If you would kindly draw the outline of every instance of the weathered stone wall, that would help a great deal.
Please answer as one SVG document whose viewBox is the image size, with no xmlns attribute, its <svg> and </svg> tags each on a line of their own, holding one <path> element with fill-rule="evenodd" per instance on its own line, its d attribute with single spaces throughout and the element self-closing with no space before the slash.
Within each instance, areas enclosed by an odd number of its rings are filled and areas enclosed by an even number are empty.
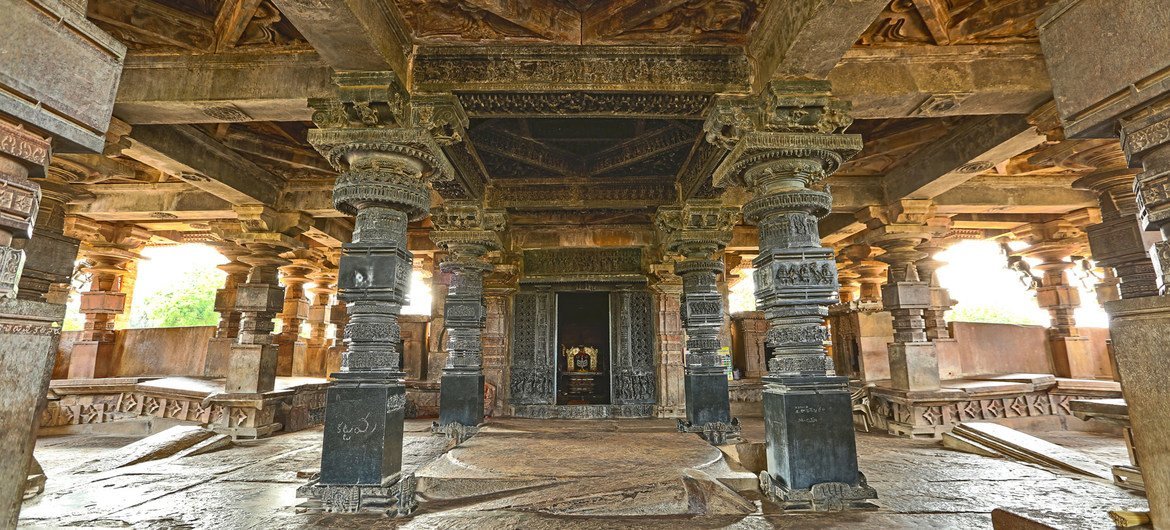
<svg viewBox="0 0 1170 530">
<path fill-rule="evenodd" d="M 129 329 L 115 331 L 115 348 L 111 375 L 115 377 L 138 376 L 202 376 L 208 342 L 215 332 L 215 326 L 192 327 Z M 54 369 L 54 378 L 63 378 L 67 372 L 70 348 L 80 332 L 63 332 L 58 351 L 58 364 Z"/>
<path fill-rule="evenodd" d="M 956 340 L 956 348 L 961 372 L 959 376 L 999 373 L 1052 373 L 1052 365 L 1048 353 L 1047 328 L 1040 326 L 961 322 L 953 322 L 952 335 Z M 1105 343 L 1108 337 L 1108 330 L 1095 328 L 1081 328 L 1083 336 L 1089 339 L 1090 356 L 1098 360 L 1094 365 L 1104 367 L 1098 377 L 1104 379 L 1112 379 L 1112 373 Z"/>
</svg>

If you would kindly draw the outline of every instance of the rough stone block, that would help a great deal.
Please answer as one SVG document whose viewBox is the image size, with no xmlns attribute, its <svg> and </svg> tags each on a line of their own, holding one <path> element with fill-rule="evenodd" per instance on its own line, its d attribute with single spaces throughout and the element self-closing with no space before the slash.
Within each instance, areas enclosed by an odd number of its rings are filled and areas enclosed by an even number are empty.
<svg viewBox="0 0 1170 530">
<path fill-rule="evenodd" d="M 236 344 L 232 346 L 225 387 L 225 391 L 230 394 L 251 393 L 261 393 L 273 390 L 275 385 L 277 355 L 278 351 L 277 346 L 271 345 Z"/>
<path fill-rule="evenodd" d="M 909 391 L 925 391 L 938 390 L 940 385 L 939 362 L 934 342 L 914 342 L 912 343 L 891 343 L 888 347 L 890 360 L 891 380 L 893 388 Z"/>
</svg>

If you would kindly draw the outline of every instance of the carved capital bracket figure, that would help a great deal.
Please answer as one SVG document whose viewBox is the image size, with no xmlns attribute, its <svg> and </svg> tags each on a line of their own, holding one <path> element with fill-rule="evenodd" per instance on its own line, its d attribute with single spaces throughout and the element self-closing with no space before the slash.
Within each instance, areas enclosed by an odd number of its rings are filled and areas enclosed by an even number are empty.
<svg viewBox="0 0 1170 530">
<path fill-rule="evenodd" d="M 720 337 L 724 324 L 723 300 L 717 285 L 718 276 L 725 270 L 721 254 L 731 240 L 732 232 L 738 218 L 736 209 L 722 207 L 718 201 L 693 200 L 680 206 L 659 208 L 657 215 L 657 225 L 665 250 L 681 256 L 681 260 L 674 263 L 674 273 L 682 278 L 681 309 L 682 322 L 686 333 L 685 376 L 686 420 L 678 419 L 678 430 L 699 433 L 712 444 L 723 444 L 728 436 L 738 436 L 739 421 L 731 417 L 727 377 L 720 353 Z"/>
<path fill-rule="evenodd" d="M 884 208 L 869 207 L 858 216 L 868 227 L 867 242 L 884 250 L 877 258 L 888 265 L 886 283 L 882 288 L 883 306 L 892 314 L 894 342 L 888 345 L 892 387 L 906 391 L 931 391 L 940 388 L 940 376 L 936 349 L 933 343 L 928 340 L 924 312 L 931 306 L 931 289 L 929 279 L 924 280 L 920 277 L 917 263 L 930 256 L 918 247 L 932 238 L 931 228 L 926 222 L 933 217 L 934 208 L 929 200 L 901 200 Z"/>
<path fill-rule="evenodd" d="M 80 312 L 86 317 L 79 340 L 74 343 L 69 365 L 69 378 L 94 378 L 107 377 L 113 374 L 114 332 L 115 318 L 125 312 L 129 293 L 123 291 L 123 278 L 130 274 L 130 263 L 142 258 L 139 253 L 151 236 L 148 232 L 132 224 L 122 223 L 100 223 L 81 217 L 69 217 L 66 222 L 66 232 L 82 241 L 80 253 L 86 263 L 81 270 L 90 276 L 90 288 L 81 295 Z"/>
<path fill-rule="evenodd" d="M 507 221 L 503 210 L 484 210 L 478 203 L 449 201 L 431 215 L 436 228 L 431 234 L 431 239 L 448 253 L 439 268 L 451 277 L 445 300 L 444 312 L 448 354 L 441 381 L 440 394 L 440 419 L 434 425 L 434 430 L 456 438 L 464 438 L 484 420 L 483 332 L 487 317 L 484 299 L 484 275 L 493 269 L 486 255 L 503 249 L 500 236 Z M 462 428 L 453 428 L 452 424 L 460 424 Z"/>
<path fill-rule="evenodd" d="M 1101 221 L 1097 209 L 1082 209 L 1061 218 L 1045 223 L 1029 224 L 1015 231 L 1015 236 L 1031 245 L 1017 255 L 1038 259 L 1040 263 L 1031 267 L 1041 275 L 1035 291 L 1039 306 L 1050 313 L 1052 321 L 1048 334 L 1054 371 L 1057 376 L 1090 378 L 1109 375 L 1109 368 L 1092 364 L 1093 357 L 1090 353 L 1088 339 L 1082 337 L 1075 321 L 1075 311 L 1080 305 L 1079 289 L 1068 281 L 1068 275 L 1088 254 L 1088 240 L 1082 227 Z"/>
<path fill-rule="evenodd" d="M 843 132 L 851 123 L 847 104 L 832 98 L 827 82 L 771 82 L 761 95 L 749 98 L 737 97 L 719 101 L 705 125 L 708 141 L 731 146 L 731 151 L 713 175 L 715 186 L 741 185 L 751 191 L 752 199 L 742 208 L 745 221 L 759 225 L 760 254 L 754 261 L 757 306 L 770 322 L 766 340 L 774 349 L 764 390 L 768 469 L 760 475 L 766 494 L 787 508 L 825 509 L 860 505 L 877 495 L 858 470 L 848 379 L 836 375 L 826 351 L 828 306 L 837 302 L 837 271 L 832 249 L 821 246 L 817 221 L 831 211 L 831 195 L 819 185 L 862 147 L 861 136 Z"/>
<path fill-rule="evenodd" d="M 336 74 L 337 99 L 310 99 L 318 129 L 309 131 L 308 141 L 339 171 L 332 196 L 337 210 L 356 217 L 352 241 L 343 246 L 338 277 L 338 297 L 349 306 L 341 370 L 331 375 L 336 382 L 328 389 L 320 479 L 301 488 L 298 494 L 311 499 L 305 506 L 310 510 L 408 512 L 413 502 L 413 490 L 408 498 L 399 490 L 413 482 L 401 474 L 404 408 L 406 400 L 401 363 L 398 316 L 404 303 L 413 265 L 406 234 L 408 222 L 426 217 L 431 207 L 431 181 L 449 181 L 455 173 L 431 130 L 414 120 L 407 96 L 391 72 L 349 72 Z"/>
</svg>

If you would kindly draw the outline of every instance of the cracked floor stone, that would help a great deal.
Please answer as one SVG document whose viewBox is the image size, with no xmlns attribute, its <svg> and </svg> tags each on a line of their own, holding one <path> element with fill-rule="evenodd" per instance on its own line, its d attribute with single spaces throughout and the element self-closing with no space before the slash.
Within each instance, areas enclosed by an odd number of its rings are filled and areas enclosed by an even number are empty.
<svg viewBox="0 0 1170 530">
<path fill-rule="evenodd" d="M 1108 508 L 1146 509 L 1146 499 L 1107 483 L 1029 464 L 950 451 L 930 441 L 914 441 L 873 433 L 857 433 L 861 467 L 879 494 L 877 510 L 823 514 L 785 513 L 734 479 L 734 469 L 694 435 L 676 433 L 670 420 L 610 420 L 596 421 L 495 419 L 465 444 L 448 453 L 448 440 L 429 433 L 429 421 L 408 420 L 403 461 L 406 470 L 442 475 L 444 461 L 477 476 L 477 486 L 459 487 L 460 482 L 432 483 L 432 495 L 420 487 L 421 507 L 411 517 L 398 519 L 374 515 L 298 514 L 295 489 L 306 481 L 296 473 L 319 466 L 321 429 L 278 436 L 199 456 L 151 462 L 98 473 L 73 473 L 80 463 L 99 458 L 138 438 L 89 434 L 40 438 L 36 452 L 49 478 L 45 493 L 24 503 L 20 528 L 98 527 L 155 529 L 298 528 L 514 528 L 537 529 L 609 528 L 988 528 L 991 509 L 1004 508 L 1025 511 L 1063 528 L 1109 528 Z M 1124 463 L 1124 444 L 1120 439 L 1087 433 L 1057 432 L 1049 440 L 1090 453 L 1111 463 Z M 743 431 L 749 439 L 762 439 L 762 420 L 747 419 Z"/>
</svg>

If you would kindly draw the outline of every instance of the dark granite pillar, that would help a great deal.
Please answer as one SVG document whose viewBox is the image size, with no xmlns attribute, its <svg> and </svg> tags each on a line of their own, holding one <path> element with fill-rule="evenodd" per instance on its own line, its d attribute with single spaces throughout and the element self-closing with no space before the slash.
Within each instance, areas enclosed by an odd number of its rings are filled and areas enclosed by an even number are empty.
<svg viewBox="0 0 1170 530">
<path fill-rule="evenodd" d="M 716 186 L 741 185 L 751 190 L 752 198 L 743 208 L 744 220 L 760 226 L 760 255 L 754 260 L 757 306 L 766 316 L 770 325 L 766 340 L 774 349 L 764 392 L 768 470 L 760 475 L 765 495 L 789 508 L 840 509 L 877 496 L 858 471 L 848 380 L 835 374 L 825 348 L 827 307 L 836 302 L 837 280 L 833 251 L 821 245 L 817 220 L 831 211 L 831 195 L 816 187 L 863 146 L 860 136 L 842 133 L 853 121 L 847 116 L 847 105 L 831 98 L 827 82 L 771 82 L 760 96 L 718 99 L 705 125 L 708 140 L 733 149 L 715 171 L 714 182 Z"/>
<path fill-rule="evenodd" d="M 451 276 L 445 300 L 444 311 L 448 353 L 441 380 L 440 395 L 440 417 L 434 428 L 438 431 L 450 431 L 450 424 L 458 424 L 465 428 L 474 428 L 484 421 L 484 376 L 482 364 L 482 334 L 486 319 L 486 310 L 483 298 L 483 275 L 492 268 L 485 258 L 485 253 L 501 249 L 500 234 L 504 227 L 504 213 L 500 211 L 485 211 L 478 204 L 450 201 L 431 215 L 437 229 L 431 233 L 431 239 L 448 252 L 440 267 L 441 271 Z"/>
<path fill-rule="evenodd" d="M 737 216 L 734 209 L 722 208 L 717 201 L 697 201 L 678 207 L 667 207 L 659 209 L 657 222 L 666 249 L 683 257 L 674 266 L 675 273 L 682 278 L 681 315 L 686 337 L 684 388 L 685 393 L 686 421 L 678 420 L 679 431 L 701 433 L 711 443 L 722 444 L 727 436 L 739 433 L 738 421 L 731 417 L 726 369 L 720 355 L 720 337 L 724 330 L 724 316 L 722 296 L 717 285 L 717 277 L 725 270 L 721 257 L 712 257 L 722 251 L 730 241 Z"/>
<path fill-rule="evenodd" d="M 352 242 L 343 245 L 338 278 L 339 299 L 348 305 L 348 323 L 345 329 L 346 346 L 340 371 L 332 375 L 334 382 L 327 392 L 320 478 L 300 491 L 311 499 L 308 508 L 350 512 L 364 510 L 409 512 L 413 503 L 412 480 L 401 480 L 405 388 L 400 363 L 398 318 L 406 295 L 413 266 L 411 253 L 407 249 L 407 223 L 427 216 L 431 202 L 430 180 L 449 180 L 454 172 L 428 129 L 417 125 L 401 87 L 390 72 L 350 72 L 337 74 L 338 99 L 309 101 L 316 110 L 312 118 L 319 128 L 309 131 L 308 141 L 339 171 L 333 193 L 334 205 L 343 213 L 356 216 Z"/>
</svg>

